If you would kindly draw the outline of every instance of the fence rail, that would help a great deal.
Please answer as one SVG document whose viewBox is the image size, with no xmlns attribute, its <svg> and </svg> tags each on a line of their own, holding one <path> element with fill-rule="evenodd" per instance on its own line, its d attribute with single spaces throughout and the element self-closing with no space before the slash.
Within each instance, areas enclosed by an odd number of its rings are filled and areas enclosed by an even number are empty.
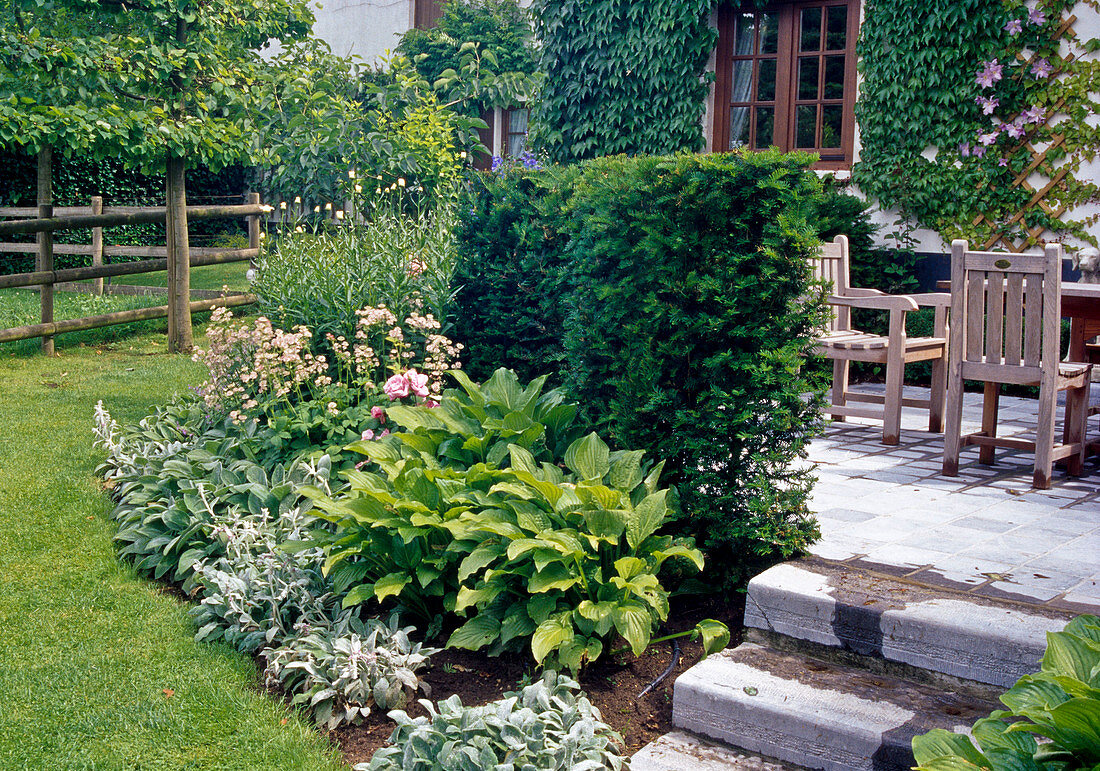
<svg viewBox="0 0 1100 771">
<path fill-rule="evenodd" d="M 37 254 L 36 271 L 0 276 L 0 288 L 39 286 L 42 297 L 41 323 L 0 330 L 0 343 L 39 337 L 43 338 L 43 351 L 52 353 L 53 335 L 148 319 L 175 317 L 176 300 L 169 290 L 169 305 L 122 311 L 70 320 L 53 321 L 53 290 L 56 284 L 92 279 L 95 293 L 103 293 L 103 278 L 170 270 L 173 258 L 170 245 L 130 246 L 104 244 L 103 229 L 120 225 L 167 222 L 167 207 L 103 207 L 101 198 L 93 197 L 88 207 L 0 207 L 0 218 L 21 218 L 0 223 L 0 235 L 37 234 L 35 243 L 0 243 L 0 254 Z M 250 193 L 246 204 L 186 207 L 187 220 L 247 218 L 250 245 L 244 249 L 186 248 L 186 268 L 256 259 L 260 250 L 260 217 L 271 209 L 260 204 L 258 194 Z M 255 295 L 241 293 L 217 298 L 178 303 L 187 313 L 208 310 L 217 306 L 233 307 L 255 303 Z M 53 244 L 53 232 L 91 228 L 91 244 Z M 65 269 L 53 269 L 54 254 L 92 257 L 92 265 Z M 113 257 L 152 258 L 105 265 L 105 259 Z"/>
</svg>

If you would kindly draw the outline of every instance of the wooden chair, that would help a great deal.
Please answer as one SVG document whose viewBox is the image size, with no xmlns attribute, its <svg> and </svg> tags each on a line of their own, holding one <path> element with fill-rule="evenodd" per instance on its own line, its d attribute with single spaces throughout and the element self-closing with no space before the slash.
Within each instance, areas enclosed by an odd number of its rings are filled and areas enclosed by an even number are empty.
<svg viewBox="0 0 1100 771">
<path fill-rule="evenodd" d="M 1089 363 L 1060 363 L 1061 245 L 1048 245 L 1043 255 L 972 252 L 964 239 L 952 242 L 950 358 L 943 474 L 957 476 L 960 448 L 971 445 L 980 447 L 979 462 L 991 465 L 996 447 L 1030 450 L 1035 453 L 1034 487 L 1049 489 L 1053 460 L 1066 459 L 1069 474 L 1080 475 L 1084 451 L 1084 437 L 1091 369 Z M 1001 384 L 1039 386 L 1038 423 L 1035 440 L 997 437 L 997 411 Z M 965 436 L 960 435 L 964 380 L 985 381 L 982 430 Z M 1057 393 L 1067 390 L 1065 441 L 1056 444 L 1054 430 Z"/>
<path fill-rule="evenodd" d="M 815 277 L 833 288 L 827 300 L 834 310 L 831 320 L 819 340 L 814 352 L 832 360 L 834 369 L 830 404 L 827 411 L 836 421 L 849 417 L 865 417 L 883 421 L 883 444 L 895 445 L 899 440 L 902 405 L 929 409 L 929 431 L 941 432 L 945 392 L 946 316 L 950 295 L 942 293 L 909 295 L 888 295 L 876 289 L 850 287 L 848 239 L 842 235 L 823 245 L 813 262 Z M 886 365 L 886 390 L 884 395 L 858 393 L 849 391 L 849 365 L 852 360 Z M 909 399 L 902 396 L 904 368 L 908 362 L 933 361 L 932 386 L 930 399 Z M 859 308 L 889 311 L 889 333 L 885 336 L 866 333 L 852 327 L 850 311 Z M 908 337 L 905 328 L 906 314 L 920 306 L 936 307 L 934 337 Z M 851 406 L 850 402 L 860 405 L 870 403 L 881 407 Z"/>
</svg>

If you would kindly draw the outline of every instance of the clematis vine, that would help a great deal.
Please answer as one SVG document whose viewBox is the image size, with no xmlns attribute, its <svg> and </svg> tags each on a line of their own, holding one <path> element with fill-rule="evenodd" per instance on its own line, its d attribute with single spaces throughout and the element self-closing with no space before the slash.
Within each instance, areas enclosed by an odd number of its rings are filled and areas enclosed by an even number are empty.
<svg viewBox="0 0 1100 771">
<path fill-rule="evenodd" d="M 1031 73 L 1038 78 L 1049 78 L 1054 70 L 1049 61 L 1045 58 L 1041 58 L 1034 61 L 1031 68 Z"/>
<path fill-rule="evenodd" d="M 997 58 L 984 63 L 983 69 L 979 71 L 976 77 L 976 81 L 978 85 L 984 88 L 990 88 L 1003 78 L 1003 71 L 1004 65 L 1000 64 Z"/>
<path fill-rule="evenodd" d="M 1028 18 L 1029 23 L 1033 25 L 1041 25 L 1045 23 L 1047 19 L 1044 11 L 1040 8 L 1036 7 L 1029 11 Z"/>
<path fill-rule="evenodd" d="M 1022 32 L 1022 21 L 1019 19 L 1013 19 L 1005 24 L 1004 30 L 1011 35 L 1016 35 Z"/>
<path fill-rule="evenodd" d="M 992 97 L 978 96 L 975 101 L 980 106 L 981 106 L 983 114 L 990 116 L 999 105 L 999 99 L 996 97 Z"/>
</svg>

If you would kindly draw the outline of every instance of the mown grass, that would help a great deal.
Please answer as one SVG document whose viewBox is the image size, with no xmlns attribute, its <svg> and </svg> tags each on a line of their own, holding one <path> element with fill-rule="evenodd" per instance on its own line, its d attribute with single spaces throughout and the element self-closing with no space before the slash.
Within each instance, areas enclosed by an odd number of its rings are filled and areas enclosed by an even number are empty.
<svg viewBox="0 0 1100 771">
<path fill-rule="evenodd" d="M 195 643 L 187 604 L 155 584 L 138 577 L 114 555 L 108 500 L 92 474 L 103 453 L 91 447 L 91 413 L 100 398 L 120 421 L 132 421 L 201 378 L 200 368 L 185 356 L 168 355 L 165 336 L 159 332 L 100 347 L 59 347 L 59 358 L 10 354 L 0 359 L 0 610 L 0 769 L 345 769 L 333 747 L 280 702 L 260 693 L 255 663 L 226 647 Z"/>
<path fill-rule="evenodd" d="M 246 261 L 196 267 L 192 268 L 190 285 L 192 289 L 218 291 L 226 286 L 233 291 L 247 291 L 250 286 L 245 274 L 249 268 L 249 263 Z M 119 276 L 111 279 L 112 283 L 145 286 L 154 286 L 163 287 L 167 286 L 167 271 L 160 271 L 152 273 Z"/>
</svg>

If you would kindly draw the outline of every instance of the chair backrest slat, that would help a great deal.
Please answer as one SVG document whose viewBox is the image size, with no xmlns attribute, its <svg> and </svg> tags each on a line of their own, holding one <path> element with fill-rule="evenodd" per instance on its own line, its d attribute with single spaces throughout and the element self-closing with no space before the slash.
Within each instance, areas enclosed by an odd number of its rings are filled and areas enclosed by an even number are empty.
<svg viewBox="0 0 1100 771">
<path fill-rule="evenodd" d="M 1005 297 L 1005 346 L 1004 351 L 1005 363 L 1009 365 L 1019 365 L 1021 361 L 1022 350 L 1023 310 L 1023 282 L 1024 274 L 1018 273 L 1012 273 L 1007 275 L 1007 289 Z"/>
<path fill-rule="evenodd" d="M 849 260 L 848 241 L 846 236 L 840 235 L 831 242 L 823 243 L 811 262 L 814 278 L 826 285 L 831 293 L 840 296 L 845 296 L 849 287 Z M 832 316 L 827 326 L 829 331 L 843 331 L 851 328 L 850 308 L 832 307 Z"/>
<path fill-rule="evenodd" d="M 1043 254 L 1009 254 L 969 251 L 965 240 L 952 243 L 952 349 L 962 351 L 964 377 L 969 365 L 984 379 L 990 380 L 990 367 L 1003 368 L 1005 379 L 999 382 L 1037 382 L 1041 371 L 1043 381 L 1056 375 L 1060 349 L 1060 317 L 1061 245 L 1047 245 Z"/>
</svg>

